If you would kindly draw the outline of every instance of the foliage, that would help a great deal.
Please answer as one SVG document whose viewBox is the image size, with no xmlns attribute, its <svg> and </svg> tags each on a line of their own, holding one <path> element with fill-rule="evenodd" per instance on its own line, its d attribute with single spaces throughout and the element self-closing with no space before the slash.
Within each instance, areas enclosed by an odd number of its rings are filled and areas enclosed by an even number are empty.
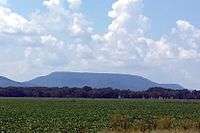
<svg viewBox="0 0 200 133">
<path fill-rule="evenodd" d="M 67 132 L 74 133 L 89 132 L 108 131 L 129 132 L 138 130 L 143 132 L 157 129 L 161 130 L 165 129 L 170 130 L 178 129 L 185 130 L 189 130 L 189 128 L 193 128 L 199 131 L 200 129 L 200 105 L 198 101 L 193 101 L 191 102 L 182 100 L 176 101 L 168 100 L 164 101 L 156 100 L 125 100 L 91 99 L 52 99 L 44 98 L 46 99 L 38 98 L 19 98 L 1 98 L 0 101 L 0 131 L 11 132 L 20 132 L 24 133 L 31 132 Z"/>
<path fill-rule="evenodd" d="M 139 91 L 137 92 L 129 90 L 122 90 L 110 88 L 101 88 L 97 89 L 86 86 L 82 88 L 73 87 L 75 88 L 64 87 L 62 88 L 55 88 L 35 87 L 14 87 L 0 88 L 0 97 L 49 97 L 70 98 L 119 98 L 134 98 L 157 99 L 200 99 L 200 91 L 179 90 L 175 90 L 162 88 L 156 87 L 158 88 L 151 88 L 145 91 Z"/>
</svg>

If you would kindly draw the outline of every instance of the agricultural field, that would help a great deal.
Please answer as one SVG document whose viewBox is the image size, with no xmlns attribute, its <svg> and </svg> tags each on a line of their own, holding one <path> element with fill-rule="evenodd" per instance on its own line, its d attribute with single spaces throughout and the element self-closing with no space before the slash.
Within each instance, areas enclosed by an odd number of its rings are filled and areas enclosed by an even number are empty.
<svg viewBox="0 0 200 133">
<path fill-rule="evenodd" d="M 14 99 L 5 98 L 0 100 L 0 132 L 4 133 L 15 132 L 25 133 L 32 132 L 50 132 L 55 133 L 59 132 L 68 133 L 94 133 L 98 132 L 102 133 L 113 132 L 126 132 L 124 133 L 133 132 L 146 132 L 167 131 L 171 132 L 180 131 L 190 131 L 200 133 L 200 102 L 196 101 L 178 101 L 144 100 L 110 100 L 106 99 L 102 100 L 98 99 L 25 99 Z"/>
</svg>

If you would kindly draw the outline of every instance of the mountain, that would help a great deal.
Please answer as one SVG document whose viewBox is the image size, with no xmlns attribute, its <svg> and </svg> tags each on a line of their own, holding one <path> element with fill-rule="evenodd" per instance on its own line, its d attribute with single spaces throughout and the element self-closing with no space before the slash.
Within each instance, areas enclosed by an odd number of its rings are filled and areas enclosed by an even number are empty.
<svg viewBox="0 0 200 133">
<path fill-rule="evenodd" d="M 23 83 L 17 82 L 9 79 L 5 77 L 0 76 L 0 87 L 7 87 L 11 86 L 18 87 L 22 87 L 23 85 Z"/>
<path fill-rule="evenodd" d="M 55 72 L 46 76 L 42 76 L 29 81 L 22 83 L 25 84 L 31 84 L 36 86 L 53 87 L 67 87 L 65 86 L 72 87 L 79 87 L 88 86 L 96 88 L 110 87 L 120 89 L 127 89 L 134 90 L 138 91 L 145 90 L 152 87 L 159 87 L 175 89 L 184 89 L 183 87 L 177 84 L 158 84 L 140 76 L 124 74 L 119 74 L 99 73 L 88 73 L 68 72 Z"/>
</svg>

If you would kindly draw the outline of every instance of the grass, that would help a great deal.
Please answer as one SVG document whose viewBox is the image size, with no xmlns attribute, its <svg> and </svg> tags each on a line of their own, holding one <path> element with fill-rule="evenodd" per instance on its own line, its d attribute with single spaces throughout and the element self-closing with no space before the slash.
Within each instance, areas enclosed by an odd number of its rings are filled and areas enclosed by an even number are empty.
<svg viewBox="0 0 200 133">
<path fill-rule="evenodd" d="M 93 133 L 98 132 L 127 132 L 154 132 L 158 131 L 167 132 L 179 131 L 183 132 L 185 131 L 200 132 L 200 102 L 190 101 L 191 102 L 183 101 L 170 101 L 148 100 L 110 100 L 106 99 L 102 100 L 96 99 L 97 100 L 83 99 L 0 99 L 0 132 L 22 132 L 26 133 L 33 132 L 59 132 L 82 133 L 89 132 Z"/>
</svg>

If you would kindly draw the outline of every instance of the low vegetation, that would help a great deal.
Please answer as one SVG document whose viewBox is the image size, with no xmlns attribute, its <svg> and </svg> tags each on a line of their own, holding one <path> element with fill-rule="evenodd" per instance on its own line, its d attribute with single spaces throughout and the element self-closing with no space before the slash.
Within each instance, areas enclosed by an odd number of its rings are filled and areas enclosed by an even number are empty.
<svg viewBox="0 0 200 133">
<path fill-rule="evenodd" d="M 25 132 L 23 133 L 31 132 L 47 132 L 80 133 L 86 133 L 90 132 L 92 133 L 99 132 L 106 133 L 111 132 L 116 133 L 149 132 L 155 133 L 160 132 L 187 132 L 200 133 L 200 104 L 198 101 L 170 100 L 125 100 L 91 99 L 60 99 L 18 98 L 0 98 L 0 132 Z"/>
<path fill-rule="evenodd" d="M 192 91 L 188 90 L 177 90 L 161 88 L 157 87 L 158 88 L 151 88 L 147 90 L 143 91 L 120 90 L 119 89 L 107 88 L 101 88 L 97 89 L 86 86 L 82 88 L 75 88 L 77 87 L 71 88 L 67 87 L 59 88 L 55 88 L 35 87 L 14 87 L 0 88 L 0 97 L 48 97 L 69 98 L 115 98 L 113 99 L 120 98 L 127 98 L 134 99 L 132 98 L 143 99 L 200 99 L 200 91 L 196 91 L 196 90 Z"/>
</svg>

